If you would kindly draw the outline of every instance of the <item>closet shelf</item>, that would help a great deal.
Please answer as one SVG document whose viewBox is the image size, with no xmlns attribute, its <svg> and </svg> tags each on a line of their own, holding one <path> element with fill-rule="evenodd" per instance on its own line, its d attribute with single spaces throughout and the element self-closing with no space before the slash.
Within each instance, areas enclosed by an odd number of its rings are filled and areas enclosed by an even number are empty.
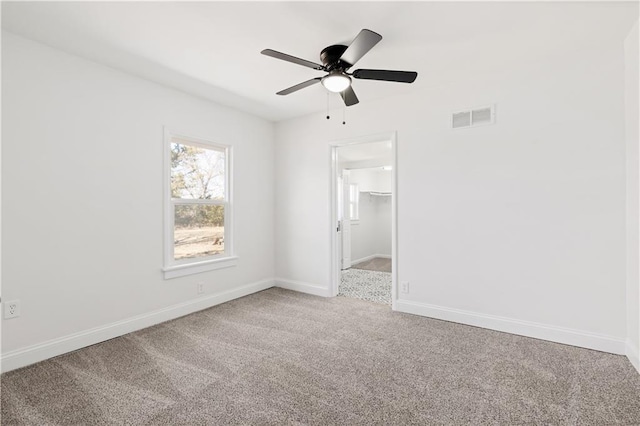
<svg viewBox="0 0 640 426">
<path fill-rule="evenodd" d="M 391 196 L 392 194 L 391 192 L 387 192 L 371 191 L 359 191 L 362 193 L 368 194 L 372 196 Z"/>
</svg>

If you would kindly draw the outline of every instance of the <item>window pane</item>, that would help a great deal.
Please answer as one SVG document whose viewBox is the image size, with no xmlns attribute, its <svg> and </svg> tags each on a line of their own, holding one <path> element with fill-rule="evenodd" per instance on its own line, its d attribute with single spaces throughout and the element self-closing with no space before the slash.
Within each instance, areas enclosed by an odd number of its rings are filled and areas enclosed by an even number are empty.
<svg viewBox="0 0 640 426">
<path fill-rule="evenodd" d="M 225 199 L 225 154 L 224 150 L 207 149 L 196 146 L 173 142 L 171 146 L 171 198 L 194 199 Z"/>
<path fill-rule="evenodd" d="M 224 253 L 224 206 L 212 205 L 176 205 L 174 217 L 174 260 L 203 257 Z"/>
</svg>

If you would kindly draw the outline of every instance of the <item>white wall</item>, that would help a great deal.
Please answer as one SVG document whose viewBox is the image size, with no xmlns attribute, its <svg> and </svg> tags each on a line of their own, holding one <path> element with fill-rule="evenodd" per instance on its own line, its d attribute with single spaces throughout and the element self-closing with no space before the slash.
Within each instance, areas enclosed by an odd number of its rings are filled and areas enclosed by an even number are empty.
<svg viewBox="0 0 640 426">
<path fill-rule="evenodd" d="M 386 256 L 390 258 L 392 255 L 392 200 L 391 196 L 370 196 L 377 205 L 377 217 L 379 234 L 377 242 L 376 254 Z"/>
<path fill-rule="evenodd" d="M 369 192 L 371 191 L 376 192 L 391 192 L 392 188 L 392 170 L 384 170 L 379 167 L 371 168 L 355 169 L 350 171 L 350 183 L 359 183 L 359 190 Z"/>
<path fill-rule="evenodd" d="M 377 173 L 377 190 L 380 192 L 391 193 L 392 191 L 393 179 L 391 170 L 382 170 Z"/>
<path fill-rule="evenodd" d="M 628 342 L 627 353 L 635 366 L 640 372 L 640 362 L 638 353 L 640 352 L 640 261 L 639 238 L 640 211 L 639 206 L 640 194 L 639 153 L 639 108 L 638 93 L 640 89 L 638 84 L 639 68 L 639 39 L 638 22 L 634 26 L 626 39 L 624 47 L 625 57 L 625 121 L 627 172 L 627 294 L 627 336 Z"/>
<path fill-rule="evenodd" d="M 367 260 L 377 253 L 378 245 L 378 241 L 380 237 L 378 220 L 377 204 L 371 201 L 368 194 L 360 193 L 360 220 L 352 222 L 351 231 L 351 264 L 354 265 L 364 260 Z"/>
<path fill-rule="evenodd" d="M 561 57 L 461 82 L 454 86 L 417 90 L 412 95 L 367 102 L 351 107 L 348 125 L 325 120 L 322 113 L 277 123 L 276 130 L 276 273 L 278 277 L 322 288 L 330 286 L 329 211 L 329 141 L 398 131 L 398 279 L 410 282 L 410 294 L 403 295 L 398 307 L 402 310 L 614 352 L 624 353 L 625 323 L 625 185 L 623 71 L 622 45 L 616 44 L 589 51 L 570 52 Z M 497 103 L 497 125 L 452 131 L 449 127 L 450 112 L 487 103 Z M 366 92 L 366 84 L 355 81 L 356 91 Z"/>
<path fill-rule="evenodd" d="M 391 217 L 391 197 L 384 197 L 371 195 L 368 193 L 360 193 L 360 220 L 353 224 L 351 232 L 352 238 L 351 245 L 352 251 L 351 256 L 353 265 L 360 260 L 377 256 L 391 257 L 391 230 L 392 226 Z"/>
<path fill-rule="evenodd" d="M 22 317 L 3 321 L 3 366 L 20 364 L 16 357 L 33 359 L 74 348 L 53 340 L 72 335 L 75 343 L 93 343 L 82 331 L 93 330 L 105 339 L 128 329 L 160 320 L 271 285 L 274 274 L 274 168 L 273 123 L 193 97 L 4 32 L 2 39 L 2 112 L 3 300 L 21 299 Z M 235 267 L 169 280 L 163 280 L 163 129 L 165 125 L 177 131 L 234 145 L 235 248 L 240 260 Z M 205 297 L 196 295 L 196 282 L 205 281 Z M 135 322 L 120 322 L 111 332 L 108 325 L 135 317 Z M 32 347 L 47 341 L 46 349 Z M 176 305 L 180 309 L 157 312 Z M 30 357 L 29 347 L 39 353 Z"/>
<path fill-rule="evenodd" d="M 351 229 L 351 253 L 352 265 L 363 259 L 367 259 L 377 255 L 391 256 L 392 239 L 391 234 L 392 225 L 391 210 L 391 197 L 371 195 L 362 191 L 390 192 L 392 183 L 392 172 L 379 169 L 357 169 L 350 171 L 350 182 L 358 184 L 360 192 L 359 214 L 360 220 L 354 223 Z"/>
</svg>

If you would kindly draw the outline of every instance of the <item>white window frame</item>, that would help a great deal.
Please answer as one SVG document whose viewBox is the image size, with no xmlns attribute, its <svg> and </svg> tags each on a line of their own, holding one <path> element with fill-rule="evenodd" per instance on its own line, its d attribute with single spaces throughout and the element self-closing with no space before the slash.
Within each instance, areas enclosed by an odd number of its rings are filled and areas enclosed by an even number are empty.
<svg viewBox="0 0 640 426">
<path fill-rule="evenodd" d="M 165 128 L 164 133 L 164 225 L 164 265 L 163 269 L 165 279 L 169 279 L 233 266 L 237 264 L 237 257 L 234 253 L 233 244 L 233 199 L 232 146 L 218 143 L 202 138 L 187 136 L 183 133 L 175 132 Z M 171 142 L 179 141 L 185 144 L 206 149 L 223 150 L 225 154 L 225 199 L 221 200 L 180 199 L 172 198 L 171 193 Z M 174 212 L 175 206 L 186 204 L 209 205 L 224 205 L 224 253 L 192 259 L 174 260 Z"/>
<path fill-rule="evenodd" d="M 349 199 L 349 205 L 348 209 L 349 213 L 349 218 L 353 223 L 357 224 L 359 221 L 359 200 L 360 196 L 358 184 L 354 183 L 349 185 L 349 192 L 350 190 Z M 355 206 L 353 209 L 355 214 L 352 218 L 351 214 L 351 205 Z M 354 198 L 351 196 L 354 195 Z"/>
</svg>

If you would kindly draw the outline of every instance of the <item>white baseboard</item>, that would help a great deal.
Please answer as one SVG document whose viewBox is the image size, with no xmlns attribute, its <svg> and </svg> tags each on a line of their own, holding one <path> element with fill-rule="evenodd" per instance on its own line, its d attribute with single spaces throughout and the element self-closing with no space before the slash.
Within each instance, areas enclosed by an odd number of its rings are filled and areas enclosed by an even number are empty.
<svg viewBox="0 0 640 426">
<path fill-rule="evenodd" d="M 230 290 L 207 296 L 112 323 L 31 346 L 12 351 L 2 355 L 1 361 L 2 373 L 19 368 L 88 346 L 130 333 L 148 327 L 217 305 L 247 295 L 273 287 L 274 283 L 273 279 L 268 279 Z"/>
<path fill-rule="evenodd" d="M 640 373 L 640 359 L 639 348 L 635 347 L 629 339 L 627 339 L 626 344 L 626 355 L 629 360 L 636 370 Z"/>
<path fill-rule="evenodd" d="M 391 255 L 381 254 L 374 254 L 358 259 L 350 261 L 352 265 L 355 265 L 359 263 L 364 262 L 371 260 L 375 258 L 380 258 L 391 259 L 392 257 Z"/>
<path fill-rule="evenodd" d="M 318 285 L 297 281 L 280 278 L 275 278 L 274 286 L 286 289 L 300 292 L 324 297 L 332 297 L 331 292 L 329 288 L 323 287 Z"/>
<path fill-rule="evenodd" d="M 626 345 L 624 340 L 609 336 L 578 330 L 548 325 L 527 321 L 449 308 L 405 300 L 397 300 L 395 305 L 397 311 L 484 328 L 565 344 L 622 355 L 626 353 Z"/>
<path fill-rule="evenodd" d="M 351 261 L 351 265 L 355 265 L 360 263 L 368 261 L 376 257 L 376 255 L 371 255 L 358 259 L 356 259 Z"/>
</svg>

